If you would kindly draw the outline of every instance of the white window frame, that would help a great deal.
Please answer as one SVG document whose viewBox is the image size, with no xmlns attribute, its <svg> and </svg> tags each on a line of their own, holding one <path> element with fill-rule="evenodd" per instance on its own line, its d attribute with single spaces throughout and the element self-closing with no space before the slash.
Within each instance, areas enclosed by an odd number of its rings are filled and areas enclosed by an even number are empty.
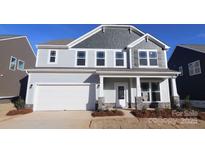
<svg viewBox="0 0 205 154">
<path fill-rule="evenodd" d="M 149 85 L 149 91 L 148 91 L 150 95 L 149 98 L 150 96 L 150 100 L 148 101 L 142 101 L 142 103 L 146 103 L 157 102 L 155 103 L 163 101 L 162 100 L 161 91 L 160 82 L 161 81 L 143 81 L 139 82 L 142 84 L 143 83 L 148 83 Z M 159 92 L 160 94 L 160 101 L 152 101 L 152 93 L 151 84 L 154 83 L 159 83 L 159 91 L 153 91 L 155 92 Z M 141 92 L 143 92 L 142 89 Z"/>
<path fill-rule="evenodd" d="M 192 76 L 201 74 L 201 69 L 201 65 L 200 60 L 195 60 L 197 61 L 194 61 L 190 63 L 188 63 L 189 76 Z M 196 70 L 195 63 L 198 62 L 199 62 L 199 68 L 198 68 L 200 71 L 200 72 L 196 72 Z M 190 73 L 190 69 L 191 71 L 190 67 L 192 64 L 193 68 L 193 74 Z"/>
<path fill-rule="evenodd" d="M 158 58 L 158 53 L 157 49 L 138 49 L 138 59 L 139 67 L 148 67 L 155 68 L 159 67 Z M 140 54 L 139 56 L 140 52 L 143 52 L 141 51 L 147 52 L 147 65 L 140 65 Z M 154 59 L 153 58 L 150 58 L 149 53 L 150 52 L 156 52 L 157 54 L 157 58 L 154 58 L 157 59 L 157 65 L 156 66 L 154 65 L 150 65 L 150 59 Z"/>
<path fill-rule="evenodd" d="M 83 50 L 76 50 L 75 57 L 75 67 L 87 67 L 88 55 L 87 51 Z M 77 64 L 78 56 L 77 57 L 78 53 L 79 52 L 85 52 L 85 65 L 79 65 Z"/>
<path fill-rule="evenodd" d="M 48 64 L 57 64 L 58 58 L 58 50 L 49 50 L 48 59 Z M 54 51 L 56 52 L 55 61 L 56 62 L 50 62 L 51 52 Z"/>
<path fill-rule="evenodd" d="M 104 50 L 96 50 L 95 53 L 95 67 L 107 67 L 107 52 Z M 97 63 L 97 52 L 104 52 L 105 57 L 104 58 L 104 66 L 98 66 Z"/>
<path fill-rule="evenodd" d="M 9 70 L 14 71 L 16 70 L 17 64 L 17 58 L 13 56 L 10 57 Z M 12 58 L 16 59 L 15 60 L 15 65 L 14 69 L 11 69 L 11 66 Z"/>
<path fill-rule="evenodd" d="M 24 61 L 19 59 L 18 61 L 17 68 L 18 70 L 23 71 L 25 70 L 25 62 Z M 23 64 L 23 68 L 22 70 L 19 66 L 19 62 L 22 62 Z"/>
<path fill-rule="evenodd" d="M 178 76 L 183 76 L 183 66 L 179 66 L 178 71 L 179 69 L 180 75 Z"/>
<path fill-rule="evenodd" d="M 114 67 L 125 68 L 127 67 L 127 57 L 126 52 L 120 51 L 115 51 L 114 54 L 113 58 L 114 56 Z M 123 53 L 123 57 L 124 65 L 122 66 L 117 66 L 116 63 L 117 58 L 116 57 L 116 53 L 119 53 L 117 52 L 122 52 Z"/>
</svg>

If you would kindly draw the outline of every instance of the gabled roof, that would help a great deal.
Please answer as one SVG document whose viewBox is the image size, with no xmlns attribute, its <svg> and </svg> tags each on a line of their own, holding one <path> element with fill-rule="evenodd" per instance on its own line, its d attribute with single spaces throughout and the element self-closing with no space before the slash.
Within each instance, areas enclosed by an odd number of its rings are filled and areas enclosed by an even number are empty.
<svg viewBox="0 0 205 154">
<path fill-rule="evenodd" d="M 129 48 L 131 48 L 135 46 L 141 42 L 147 39 L 152 41 L 160 46 L 164 49 L 169 49 L 170 47 L 156 38 L 153 36 L 147 33 L 141 37 L 127 46 Z"/>
<path fill-rule="evenodd" d="M 129 28 L 130 30 L 131 31 L 132 31 L 141 35 L 145 35 L 143 34 L 145 33 L 135 27 L 131 25 L 102 25 L 98 26 L 98 27 L 83 35 L 77 39 L 68 44 L 68 47 L 71 48 L 83 41 L 88 38 L 92 36 L 100 31 L 105 31 L 107 27 L 108 28 Z"/>
<path fill-rule="evenodd" d="M 198 52 L 205 53 L 205 44 L 182 44 L 177 46 L 181 47 L 193 50 Z"/>
</svg>

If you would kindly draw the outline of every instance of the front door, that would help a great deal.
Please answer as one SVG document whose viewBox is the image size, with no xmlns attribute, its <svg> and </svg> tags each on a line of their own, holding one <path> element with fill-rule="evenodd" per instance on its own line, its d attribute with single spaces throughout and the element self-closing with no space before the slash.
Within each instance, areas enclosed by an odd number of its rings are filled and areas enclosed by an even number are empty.
<svg viewBox="0 0 205 154">
<path fill-rule="evenodd" d="M 122 107 L 122 108 L 126 107 L 126 101 L 125 97 L 126 99 L 125 93 L 126 95 L 125 90 L 125 86 L 123 85 L 118 85 L 117 88 L 117 92 L 116 90 L 117 94 L 117 102 L 116 106 L 118 107 Z"/>
</svg>

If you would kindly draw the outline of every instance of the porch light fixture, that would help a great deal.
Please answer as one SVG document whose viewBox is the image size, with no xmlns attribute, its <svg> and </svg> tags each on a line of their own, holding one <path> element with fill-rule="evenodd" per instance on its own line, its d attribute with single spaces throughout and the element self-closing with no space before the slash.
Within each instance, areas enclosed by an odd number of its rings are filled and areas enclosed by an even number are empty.
<svg viewBox="0 0 205 154">
<path fill-rule="evenodd" d="M 33 84 L 30 84 L 29 88 L 30 90 L 33 86 Z"/>
</svg>

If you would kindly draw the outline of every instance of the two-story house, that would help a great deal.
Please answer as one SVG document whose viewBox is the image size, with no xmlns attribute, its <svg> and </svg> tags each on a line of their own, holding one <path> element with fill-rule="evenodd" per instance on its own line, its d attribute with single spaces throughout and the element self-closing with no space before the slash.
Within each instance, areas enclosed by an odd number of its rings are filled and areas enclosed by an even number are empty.
<svg viewBox="0 0 205 154">
<path fill-rule="evenodd" d="M 155 106 L 162 108 L 170 108 L 171 104 L 170 102 L 169 81 L 171 78 L 171 95 L 174 102 L 178 102 L 178 95 L 176 89 L 176 84 L 175 79 L 178 73 L 167 68 L 167 50 L 170 48 L 165 44 L 151 35 L 146 34 L 135 27 L 130 25 L 102 25 L 74 40 L 63 40 L 53 41 L 38 45 L 38 51 L 37 55 L 36 68 L 27 70 L 29 77 L 26 102 L 27 106 L 33 106 L 34 111 L 37 110 L 94 110 L 97 104 L 98 108 L 106 107 L 115 108 L 123 108 L 136 107 L 139 109 Z"/>
<path fill-rule="evenodd" d="M 29 41 L 26 36 L 14 35 L 0 35 L 0 99 L 6 99 L 18 96 L 20 95 L 23 98 L 25 98 L 27 85 L 27 74 L 25 70 L 25 69 L 34 68 L 35 66 L 36 57 L 32 48 Z"/>
<path fill-rule="evenodd" d="M 181 74 L 177 77 L 176 81 L 177 85 L 177 89 L 181 99 L 184 100 L 188 95 L 190 99 L 191 99 L 194 106 L 201 107 L 199 106 L 204 107 L 205 102 L 204 104 L 205 96 L 204 94 L 205 90 L 205 66 L 205 60 L 204 62 L 205 56 L 205 45 L 199 44 L 183 44 L 176 46 L 176 47 L 172 55 L 169 60 L 168 64 L 170 69 L 176 70 L 181 72 Z"/>
</svg>

